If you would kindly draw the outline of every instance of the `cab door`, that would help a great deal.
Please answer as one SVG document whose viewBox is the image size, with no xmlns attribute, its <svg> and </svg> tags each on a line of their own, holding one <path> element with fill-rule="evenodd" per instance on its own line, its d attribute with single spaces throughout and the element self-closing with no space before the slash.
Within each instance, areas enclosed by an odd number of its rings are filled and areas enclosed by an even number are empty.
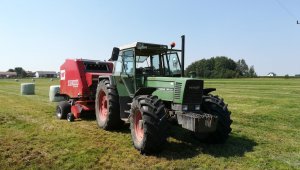
<svg viewBox="0 0 300 170">
<path fill-rule="evenodd" d="M 120 52 L 120 56 L 116 64 L 115 69 L 115 78 L 118 82 L 116 83 L 117 85 L 118 92 L 120 96 L 128 96 L 133 97 L 135 92 L 135 87 L 134 72 L 135 68 L 134 61 L 134 51 L 131 49 L 128 50 Z"/>
</svg>

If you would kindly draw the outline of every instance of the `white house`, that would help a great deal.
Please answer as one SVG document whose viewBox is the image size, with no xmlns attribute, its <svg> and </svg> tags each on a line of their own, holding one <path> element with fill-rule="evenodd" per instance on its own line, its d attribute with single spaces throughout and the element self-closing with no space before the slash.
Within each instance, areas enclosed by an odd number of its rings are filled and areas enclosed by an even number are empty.
<svg viewBox="0 0 300 170">
<path fill-rule="evenodd" d="M 57 78 L 57 73 L 54 71 L 36 71 L 35 73 L 35 77 L 38 78 L 44 77 L 47 78 Z"/>
<path fill-rule="evenodd" d="M 273 72 L 271 72 L 267 74 L 267 76 L 274 77 L 277 75 Z"/>
</svg>

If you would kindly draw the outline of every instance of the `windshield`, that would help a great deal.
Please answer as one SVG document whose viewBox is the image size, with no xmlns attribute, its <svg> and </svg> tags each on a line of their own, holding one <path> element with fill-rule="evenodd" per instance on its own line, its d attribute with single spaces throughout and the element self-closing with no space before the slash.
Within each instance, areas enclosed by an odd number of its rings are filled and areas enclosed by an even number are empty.
<svg viewBox="0 0 300 170">
<path fill-rule="evenodd" d="M 144 74 L 156 76 L 176 76 L 180 75 L 181 71 L 181 67 L 178 55 L 176 52 L 171 52 L 167 53 L 168 52 L 164 53 L 152 55 L 142 56 L 136 56 L 136 74 Z"/>
<path fill-rule="evenodd" d="M 179 58 L 177 54 L 178 53 L 168 53 L 163 57 L 168 66 L 167 67 L 169 68 L 168 73 L 169 71 L 169 75 L 176 75 L 181 74 L 181 68 Z"/>
</svg>

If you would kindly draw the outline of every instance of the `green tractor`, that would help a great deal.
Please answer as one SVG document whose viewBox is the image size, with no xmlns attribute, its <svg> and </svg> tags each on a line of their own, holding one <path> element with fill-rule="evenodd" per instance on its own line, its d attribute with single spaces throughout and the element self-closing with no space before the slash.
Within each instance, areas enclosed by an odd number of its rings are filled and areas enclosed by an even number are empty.
<svg viewBox="0 0 300 170">
<path fill-rule="evenodd" d="M 111 76 L 100 76 L 97 88 L 96 101 L 96 117 L 98 126 L 106 130 L 112 130 L 121 127 L 123 121 L 129 121 L 132 139 L 135 148 L 142 153 L 152 153 L 159 152 L 166 141 L 168 129 L 169 121 L 175 122 L 193 133 L 195 137 L 202 141 L 212 143 L 224 143 L 228 137 L 231 130 L 230 126 L 232 122 L 230 118 L 230 112 L 222 99 L 209 93 L 217 89 L 211 88 L 205 89 L 203 80 L 184 77 L 184 55 L 185 37 L 182 35 L 182 46 L 181 50 L 173 49 L 176 43 L 172 43 L 170 48 L 166 45 L 153 44 L 138 42 L 118 48 L 114 47 L 110 61 L 114 61 L 114 70 Z"/>
</svg>

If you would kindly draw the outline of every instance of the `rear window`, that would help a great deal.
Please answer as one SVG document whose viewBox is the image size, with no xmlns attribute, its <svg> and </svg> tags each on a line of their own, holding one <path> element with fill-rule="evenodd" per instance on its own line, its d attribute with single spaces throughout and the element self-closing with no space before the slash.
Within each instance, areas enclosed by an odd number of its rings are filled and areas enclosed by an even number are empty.
<svg viewBox="0 0 300 170">
<path fill-rule="evenodd" d="M 84 64 L 85 66 L 85 70 L 88 72 L 108 72 L 109 70 L 107 64 L 101 63 L 97 63 L 85 62 Z"/>
</svg>

